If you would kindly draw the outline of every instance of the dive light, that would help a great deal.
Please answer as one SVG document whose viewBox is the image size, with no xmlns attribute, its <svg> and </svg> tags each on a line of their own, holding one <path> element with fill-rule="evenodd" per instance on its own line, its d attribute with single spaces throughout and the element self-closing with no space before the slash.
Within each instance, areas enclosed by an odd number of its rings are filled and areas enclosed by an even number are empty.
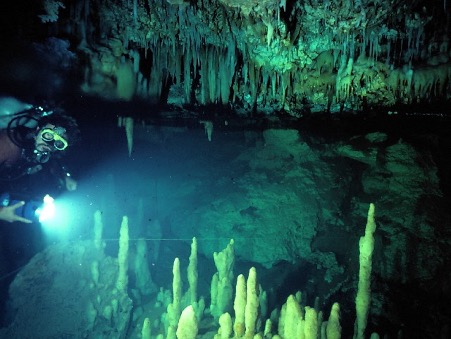
<svg viewBox="0 0 451 339">
<path fill-rule="evenodd" d="M 37 200 L 33 200 L 25 201 L 25 204 L 15 210 L 16 215 L 33 221 L 34 222 L 43 222 L 50 219 L 54 216 L 55 212 L 55 207 L 54 200 L 51 196 L 47 194 L 41 201 Z M 0 204 L 4 207 L 18 203 L 21 200 L 11 200 L 9 193 L 5 193 L 0 196 Z"/>
</svg>

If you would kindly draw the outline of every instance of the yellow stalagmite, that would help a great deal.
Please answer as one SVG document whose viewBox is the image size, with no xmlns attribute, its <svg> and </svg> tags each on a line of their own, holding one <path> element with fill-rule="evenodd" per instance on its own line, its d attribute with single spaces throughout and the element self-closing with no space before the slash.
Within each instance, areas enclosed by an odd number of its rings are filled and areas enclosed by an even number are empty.
<svg viewBox="0 0 451 339">
<path fill-rule="evenodd" d="M 182 285 L 180 271 L 180 262 L 179 258 L 175 258 L 173 266 L 173 302 L 168 305 L 167 309 L 168 325 L 169 325 L 168 329 L 168 333 L 173 333 L 177 327 L 177 324 L 179 321 L 181 309 Z"/>
<path fill-rule="evenodd" d="M 256 270 L 253 266 L 249 271 L 247 282 L 246 295 L 245 318 L 245 338 L 252 338 L 256 331 L 256 325 L 258 314 L 259 303 L 259 299 L 258 295 L 259 287 L 257 281 L 257 275 Z"/>
<path fill-rule="evenodd" d="M 327 339 L 340 339 L 341 337 L 341 326 L 339 321 L 340 317 L 340 307 L 338 303 L 333 303 L 331 311 L 330 316 L 327 322 L 326 329 L 326 333 Z"/>
<path fill-rule="evenodd" d="M 234 254 L 234 241 L 232 238 L 226 248 L 222 251 L 213 253 L 214 262 L 219 274 L 219 279 L 228 278 L 233 280 L 233 269 L 235 257 Z"/>
<path fill-rule="evenodd" d="M 177 328 L 176 335 L 178 339 L 195 339 L 198 332 L 198 328 L 197 321 L 193 307 L 191 306 L 186 307 L 181 314 L 178 324 Z"/>
<path fill-rule="evenodd" d="M 250 338 L 254 339 L 270 337 L 274 339 L 314 339 L 318 338 L 341 339 L 340 312 L 340 306 L 337 302 L 332 305 L 330 316 L 327 322 L 323 322 L 322 312 L 318 311 L 318 297 L 315 301 L 315 307 L 301 306 L 302 295 L 299 291 L 294 295 L 290 295 L 281 310 L 278 325 L 278 334 L 272 334 L 272 325 L 271 320 L 267 320 L 263 332 L 257 332 L 259 325 L 265 319 L 259 318 L 260 303 L 259 294 L 260 290 L 257 280 L 256 268 L 252 267 L 249 271 L 248 280 L 241 274 L 237 277 L 234 304 L 235 315 L 232 330 L 232 318 L 229 312 L 222 313 L 219 318 L 220 329 L 213 339 L 231 338 L 233 332 L 233 338 Z M 370 204 L 365 232 L 359 243 L 360 255 L 360 265 L 358 291 L 356 298 L 356 309 L 357 317 L 355 327 L 354 339 L 363 339 L 366 325 L 370 301 L 370 280 L 372 261 L 372 255 L 374 248 L 374 233 L 376 229 L 374 204 Z M 181 303 L 181 290 L 180 263 L 177 257 L 174 262 L 173 273 L 173 301 L 168 307 L 166 321 L 168 325 L 166 339 L 196 338 L 198 330 L 198 322 L 201 317 L 196 315 L 195 306 L 190 304 L 180 315 Z M 227 249 L 219 253 L 214 252 L 214 259 L 218 272 L 214 275 L 213 294 L 220 294 L 220 277 L 227 279 L 233 274 L 232 269 L 234 260 L 233 241 L 232 239 Z M 192 249 L 188 274 L 194 274 L 194 268 L 197 264 L 197 240 L 193 238 Z M 189 278 L 191 284 L 195 281 L 194 277 Z M 372 338 L 378 338 L 377 334 L 372 334 Z M 174 320 L 177 320 L 178 325 L 174 326 Z"/>
<path fill-rule="evenodd" d="M 375 216 L 374 218 L 375 210 L 375 206 L 371 203 L 368 211 L 367 222 L 364 236 L 360 238 L 359 245 L 359 261 L 360 265 L 359 274 L 359 278 L 357 294 L 355 301 L 356 305 L 356 319 L 354 333 L 354 339 L 363 339 L 365 332 L 371 297 L 371 288 L 370 284 L 371 280 L 372 262 L 372 255 L 374 248 L 374 237 L 373 235 L 376 229 Z"/>
<path fill-rule="evenodd" d="M 314 308 L 307 306 L 305 308 L 305 316 L 304 331 L 305 339 L 316 339 L 318 336 L 318 314 Z"/>
<path fill-rule="evenodd" d="M 213 276 L 211 288 L 211 303 L 210 310 L 212 315 L 217 319 L 225 312 L 230 310 L 233 298 L 233 282 L 234 276 L 233 272 L 234 260 L 234 241 L 232 238 L 226 248 L 222 251 L 213 253 L 214 262 L 218 272 Z"/>
<path fill-rule="evenodd" d="M 135 286 L 139 292 L 143 295 L 149 295 L 153 292 L 155 287 L 153 284 L 150 271 L 148 266 L 147 255 L 148 253 L 146 239 L 141 238 L 136 241 L 136 252 L 133 261 L 133 268 L 135 279 Z"/>
<path fill-rule="evenodd" d="M 191 253 L 189 259 L 189 264 L 187 270 L 187 274 L 189 286 L 189 289 L 190 303 L 193 304 L 197 302 L 197 285 L 198 281 L 197 260 L 197 239 L 194 237 L 192 240 L 191 249 Z"/>
<path fill-rule="evenodd" d="M 278 334 L 284 338 L 304 338 L 303 319 L 303 314 L 302 309 L 298 301 L 294 295 L 290 295 L 287 299 L 286 303 L 282 307 L 279 323 L 278 330 Z"/>
<path fill-rule="evenodd" d="M 128 217 L 124 216 L 122 221 L 120 230 L 119 243 L 118 262 L 119 268 L 117 280 L 116 285 L 117 290 L 127 290 L 128 280 L 127 272 L 128 268 L 128 258 L 129 240 L 129 236 Z"/>
<path fill-rule="evenodd" d="M 144 339 L 151 339 L 151 323 L 149 318 L 147 316 L 144 320 L 142 329 L 141 334 L 141 338 Z"/>
<path fill-rule="evenodd" d="M 245 318 L 246 296 L 246 283 L 245 278 L 241 273 L 237 278 L 235 299 L 234 304 L 235 317 L 234 328 L 235 337 L 238 338 L 243 336 L 245 332 Z"/>
<path fill-rule="evenodd" d="M 227 312 L 223 314 L 222 314 L 219 319 L 219 323 L 220 327 L 217 334 L 214 337 L 214 339 L 227 339 L 231 337 L 233 332 L 232 325 L 232 319 L 229 313 Z"/>
<path fill-rule="evenodd" d="M 271 335 L 272 327 L 272 323 L 271 319 L 267 319 L 265 323 L 264 334 L 263 332 L 264 337 L 270 337 Z"/>
</svg>

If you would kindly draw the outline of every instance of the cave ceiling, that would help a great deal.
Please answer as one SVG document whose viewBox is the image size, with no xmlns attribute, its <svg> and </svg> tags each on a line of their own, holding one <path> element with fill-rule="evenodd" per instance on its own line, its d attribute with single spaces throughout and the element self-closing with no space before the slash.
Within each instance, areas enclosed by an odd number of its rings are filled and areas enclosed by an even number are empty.
<svg viewBox="0 0 451 339">
<path fill-rule="evenodd" d="M 451 69 L 449 41 L 450 12 L 447 1 L 401 0 L 359 0 L 349 1 L 327 0 L 196 0 L 78 0 L 66 1 L 43 0 L 31 9 L 26 22 L 20 22 L 21 27 L 30 22 L 48 39 L 54 39 L 52 48 L 61 54 L 67 49 L 77 60 L 79 79 L 78 89 L 87 96 L 99 97 L 108 101 L 138 101 L 153 104 L 167 104 L 177 108 L 218 106 L 246 115 L 257 112 L 268 115 L 278 111 L 295 118 L 307 113 L 328 112 L 368 112 L 374 110 L 389 112 L 399 107 L 425 103 L 445 108 L 449 104 Z"/>
</svg>

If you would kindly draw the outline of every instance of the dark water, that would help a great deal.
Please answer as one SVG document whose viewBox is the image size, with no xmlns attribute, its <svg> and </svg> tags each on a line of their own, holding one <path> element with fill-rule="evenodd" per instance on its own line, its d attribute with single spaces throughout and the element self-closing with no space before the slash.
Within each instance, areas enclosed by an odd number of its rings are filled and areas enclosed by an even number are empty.
<svg viewBox="0 0 451 339">
<path fill-rule="evenodd" d="M 166 239 L 160 243 L 159 255 L 149 261 L 154 282 L 168 289 L 171 283 L 171 268 L 174 257 L 178 255 L 186 265 L 191 237 L 197 235 L 191 220 L 182 221 L 184 213 L 196 214 L 196 210 L 228 196 L 241 193 L 237 183 L 248 171 L 247 165 L 236 160 L 250 148 L 263 144 L 262 131 L 269 127 L 296 128 L 312 149 L 322 150 L 326 145 L 346 140 L 353 136 L 375 131 L 386 132 L 389 138 L 405 140 L 416 147 L 419 154 L 428 151 L 437 167 L 443 196 L 437 204 L 437 213 L 443 213 L 442 220 L 449 221 L 447 211 L 440 207 L 449 204 L 451 171 L 450 152 L 451 140 L 449 134 L 451 122 L 444 117 L 420 114 L 394 117 L 376 117 L 362 119 L 354 116 L 344 117 L 305 118 L 298 121 L 255 123 L 252 128 L 241 129 L 230 120 L 230 124 L 225 124 L 227 117 L 216 118 L 212 142 L 208 141 L 203 129 L 196 119 L 163 119 L 153 112 L 148 114 L 149 119 L 141 126 L 139 121 L 147 110 L 158 108 L 121 104 L 115 105 L 89 100 L 72 98 L 66 109 L 79 120 L 83 140 L 68 154 L 66 161 L 79 185 L 77 192 L 63 193 L 54 189 L 49 178 L 39 177 L 30 183 L 33 193 L 40 194 L 52 189 L 60 201 L 65 201 L 69 207 L 70 233 L 67 240 L 92 239 L 93 214 L 97 210 L 101 211 L 105 227 L 103 236 L 107 243 L 106 252 L 113 256 L 117 255 L 118 230 L 123 215 L 130 216 L 132 240 L 142 236 L 152 238 L 152 234 L 146 233 L 157 220 L 160 225 L 158 238 Z M 321 296 L 329 292 L 313 264 L 302 260 L 298 263 L 281 260 L 269 267 L 237 257 L 235 272 L 245 274 L 251 266 L 257 267 L 262 287 L 269 291 L 269 309 L 280 307 L 290 293 L 306 290 L 308 297 L 307 304 L 313 305 L 314 296 Z M 437 307 L 430 307 L 431 312 L 441 313 L 443 319 L 436 327 L 446 328 L 445 324 L 450 321 L 449 311 L 443 310 L 438 292 L 425 295 L 425 287 L 412 281 L 407 283 L 379 281 L 376 275 L 372 286 L 381 289 L 375 293 L 385 295 L 392 313 L 397 315 L 398 319 L 387 319 L 382 313 L 370 318 L 368 327 L 372 330 L 392 335 L 402 328 L 409 334 L 409 326 L 415 327 L 420 315 L 408 309 L 410 302 L 422 306 L 428 303 L 436 303 Z M 52 243 L 60 241 L 59 236 L 50 236 L 37 225 L 2 225 L 0 230 L 2 247 L 2 308 L 5 313 L 8 283 L 14 278 L 14 273 L 36 253 Z M 323 301 L 322 308 L 327 316 L 332 302 L 337 301 L 342 304 L 342 324 L 345 338 L 352 334 L 354 317 L 353 300 L 356 291 L 352 287 L 358 273 L 358 267 L 354 264 L 354 271 L 348 271 L 349 279 L 346 288 L 336 290 Z M 199 287 L 203 295 L 208 295 L 211 276 L 215 270 L 211 255 L 201 253 L 199 260 Z M 136 115 L 135 140 L 133 153 L 129 157 L 124 129 L 117 126 L 117 115 Z M 218 251 L 224 249 L 232 233 L 199 238 L 200 247 L 209 245 L 214 240 Z M 437 288 L 443 289 L 444 297 L 449 298 L 449 272 L 433 278 Z M 240 210 L 242 216 L 256 217 L 257 211 L 254 207 Z M 420 337 L 432 337 L 441 330 L 426 328 Z M 347 206 L 341 205 L 343 217 L 351 215 Z M 268 176 L 268 183 L 279 180 L 275 172 Z M 451 235 L 450 224 L 444 226 L 444 234 Z M 448 237 L 439 246 L 451 247 Z M 411 300 L 404 300 L 411 293 L 418 294 Z M 396 294 L 405 288 L 411 289 L 409 293 Z M 362 215 L 355 223 L 364 222 L 366 216 Z M 357 241 L 351 253 L 358 254 Z M 200 187 L 194 193 L 191 188 L 192 184 Z M 133 224 L 138 222 L 138 214 L 141 226 L 133 228 Z M 443 257 L 444 267 L 449 260 Z M 362 194 L 356 187 L 355 194 Z M 362 170 L 355 166 L 356 173 Z M 4 318 L 3 325 L 9 320 Z"/>
</svg>

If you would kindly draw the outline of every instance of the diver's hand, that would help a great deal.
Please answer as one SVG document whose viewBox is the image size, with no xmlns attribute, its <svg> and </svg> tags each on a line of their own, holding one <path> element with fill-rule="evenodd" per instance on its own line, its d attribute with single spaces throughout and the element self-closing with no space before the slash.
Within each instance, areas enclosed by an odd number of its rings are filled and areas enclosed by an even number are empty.
<svg viewBox="0 0 451 339">
<path fill-rule="evenodd" d="M 22 201 L 13 205 L 4 207 L 0 207 L 0 220 L 3 220 L 11 223 L 17 221 L 25 223 L 32 223 L 32 221 L 28 219 L 19 216 L 15 214 L 15 210 L 25 204 L 26 203 Z"/>
<path fill-rule="evenodd" d="M 72 178 L 73 177 L 67 176 L 65 178 L 65 182 L 66 190 L 69 191 L 75 191 L 77 188 L 77 181 Z"/>
</svg>

